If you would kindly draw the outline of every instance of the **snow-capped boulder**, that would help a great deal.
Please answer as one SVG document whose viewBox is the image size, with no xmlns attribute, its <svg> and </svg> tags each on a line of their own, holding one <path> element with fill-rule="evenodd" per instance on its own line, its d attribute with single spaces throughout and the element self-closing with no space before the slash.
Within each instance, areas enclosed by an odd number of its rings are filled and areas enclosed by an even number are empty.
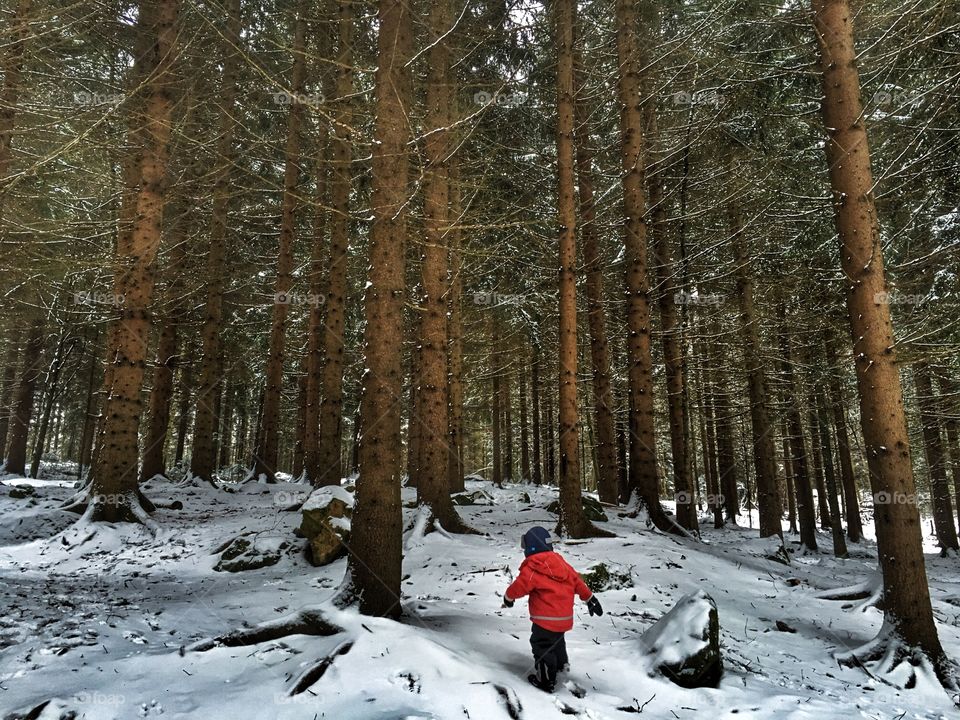
<svg viewBox="0 0 960 720">
<path fill-rule="evenodd" d="M 340 486 L 327 486 L 316 489 L 308 498 L 301 508 L 302 518 L 298 533 L 309 541 L 308 557 L 311 563 L 316 566 L 326 565 L 344 555 L 349 541 L 354 498 L 352 494 Z"/>
<path fill-rule="evenodd" d="M 722 661 L 719 643 L 719 623 L 716 602 L 702 589 L 684 597 L 640 637 L 641 651 L 646 657 L 651 674 L 658 672 L 676 684 L 686 688 L 701 687 L 717 687 L 722 673 Z"/>
<path fill-rule="evenodd" d="M 587 520 L 594 522 L 604 522 L 609 521 L 600 502 L 588 496 L 582 496 L 582 507 Z M 559 500 L 555 500 L 546 506 L 546 510 L 554 514 L 559 514 L 560 510 L 560 504 Z"/>
<path fill-rule="evenodd" d="M 221 556 L 213 570 L 220 572 L 239 572 L 267 567 L 278 563 L 283 553 L 290 546 L 287 541 L 274 536 L 268 536 L 252 533 L 245 533 L 238 536 L 221 547 L 216 552 Z"/>
</svg>

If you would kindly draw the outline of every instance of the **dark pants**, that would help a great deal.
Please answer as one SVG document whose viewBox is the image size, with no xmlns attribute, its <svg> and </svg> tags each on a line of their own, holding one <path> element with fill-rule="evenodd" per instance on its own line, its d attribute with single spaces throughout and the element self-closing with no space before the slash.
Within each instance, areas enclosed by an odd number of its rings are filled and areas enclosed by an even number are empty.
<svg viewBox="0 0 960 720">
<path fill-rule="evenodd" d="M 535 661 L 535 668 L 539 681 L 551 685 L 555 683 L 558 670 L 568 663 L 568 659 L 565 641 L 565 633 L 547 630 L 534 623 L 532 627 L 530 642 Z"/>
</svg>

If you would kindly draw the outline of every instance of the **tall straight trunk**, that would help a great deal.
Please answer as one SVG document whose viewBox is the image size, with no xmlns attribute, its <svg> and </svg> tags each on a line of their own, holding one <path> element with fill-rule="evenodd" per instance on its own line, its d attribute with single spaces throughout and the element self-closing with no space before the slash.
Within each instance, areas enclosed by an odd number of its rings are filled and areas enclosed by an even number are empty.
<svg viewBox="0 0 960 720">
<path fill-rule="evenodd" d="M 658 128 L 655 101 L 650 101 L 646 103 L 646 129 L 645 133 L 647 162 L 646 173 L 649 201 L 649 224 L 653 241 L 654 262 L 659 288 L 659 307 L 664 357 L 676 511 L 679 524 L 687 530 L 698 531 L 695 490 L 690 465 L 690 460 L 683 353 L 680 334 L 681 330 L 675 296 L 679 288 L 676 281 L 672 253 L 670 249 L 666 217 L 666 201 L 664 197 L 661 159 L 655 145 L 658 139 Z"/>
<path fill-rule="evenodd" d="M 197 405 L 195 416 L 190 469 L 192 474 L 207 481 L 212 481 L 216 463 L 214 452 L 214 437 L 216 430 L 210 399 L 216 391 L 219 381 L 217 370 L 221 352 L 221 333 L 223 329 L 223 298 L 226 282 L 226 241 L 231 193 L 232 166 L 236 152 L 234 146 L 238 61 L 241 25 L 240 0 L 227 0 L 225 4 L 227 15 L 224 30 L 220 95 L 217 102 L 221 109 L 217 156 L 221 160 L 214 179 L 212 212 L 205 268 L 206 295 L 203 322 L 201 333 L 202 344 Z"/>
<path fill-rule="evenodd" d="M 835 220 L 841 246 L 841 262 L 848 286 L 847 303 L 859 395 L 861 421 L 873 493 L 887 493 L 889 497 L 913 497 L 916 491 L 889 305 L 881 301 L 887 290 L 875 203 L 867 133 L 864 125 L 854 41 L 853 17 L 847 0 L 813 0 L 814 22 L 820 53 L 827 160 L 835 204 Z M 915 503 L 893 502 L 875 505 L 878 553 L 883 574 L 883 607 L 886 627 L 880 642 L 858 655 L 860 661 L 878 659 L 899 643 L 924 651 L 944 684 L 957 688 L 934 622 L 924 562 L 919 510 Z"/>
<path fill-rule="evenodd" d="M 583 82 L 578 72 L 575 113 L 576 123 L 576 162 L 583 259 L 586 281 L 587 312 L 590 341 L 594 423 L 596 431 L 596 481 L 601 502 L 616 504 L 618 500 L 618 473 L 609 354 L 604 307 L 603 277 L 596 220 L 596 209 L 594 195 L 593 150 L 589 125 L 583 97 Z"/>
<path fill-rule="evenodd" d="M 558 349 L 559 387 L 560 511 L 556 532 L 574 538 L 582 538 L 597 534 L 597 529 L 587 520 L 583 510 L 581 494 L 577 391 L 576 226 L 574 164 L 574 42 L 576 10 L 576 0 L 556 0 L 553 8 L 555 16 L 555 43 L 558 49 L 556 78 L 557 92 L 557 124 L 556 128 L 559 246 L 559 345 Z"/>
<path fill-rule="evenodd" d="M 78 480 L 84 484 L 84 468 L 89 469 L 97 415 L 97 388 L 96 383 L 98 370 L 100 363 L 98 354 L 99 326 L 94 326 L 91 338 L 87 341 L 85 349 L 88 356 L 86 374 L 86 389 L 83 400 L 83 421 L 80 436 L 80 443 L 77 455 L 78 459 Z"/>
<path fill-rule="evenodd" d="M 791 445 L 786 420 L 784 419 L 781 424 L 781 431 L 783 458 L 784 472 L 786 484 L 786 490 L 788 510 L 789 533 L 798 533 L 797 514 L 796 491 L 793 472 L 793 460 L 791 450 Z"/>
<path fill-rule="evenodd" d="M 526 367 L 522 366 L 518 378 L 519 385 L 518 389 L 519 395 L 520 430 L 521 478 L 521 482 L 530 482 L 529 428 L 526 373 Z"/>
<path fill-rule="evenodd" d="M 831 529 L 832 525 L 824 476 L 824 460 L 822 456 L 822 450 L 823 444 L 817 416 L 815 410 L 815 393 L 810 393 L 807 402 L 807 421 L 811 440 L 810 453 L 814 483 L 817 493 L 817 512 L 821 529 L 826 530 Z"/>
<path fill-rule="evenodd" d="M 828 380 L 833 423 L 836 434 L 842 486 L 844 491 L 845 505 L 845 514 L 848 540 L 857 544 L 862 538 L 862 528 L 858 492 L 852 464 L 851 452 L 846 420 L 846 403 L 839 374 L 840 370 L 837 360 L 835 346 L 837 339 L 831 331 L 824 341 L 829 376 Z"/>
<path fill-rule="evenodd" d="M 464 394 L 463 375 L 464 353 L 462 309 L 463 291 L 461 243 L 463 234 L 460 229 L 462 212 L 461 193 L 458 161 L 453 157 L 448 168 L 450 187 L 450 219 L 452 226 L 448 229 L 449 263 L 448 351 L 449 438 L 448 481 L 450 492 L 464 491 L 464 443 L 463 430 Z"/>
<path fill-rule="evenodd" d="M 760 526 L 760 536 L 782 535 L 781 519 L 782 515 L 775 456 L 773 428 L 769 416 L 767 388 L 761 352 L 758 326 L 759 320 L 754 304 L 753 281 L 741 210 L 737 200 L 733 198 L 728 205 L 730 237 L 736 269 L 736 288 L 740 317 L 740 330 L 744 353 L 744 361 L 748 384 L 753 452 Z"/>
<path fill-rule="evenodd" d="M 785 308 L 780 307 L 780 329 L 779 338 L 781 361 L 781 372 L 787 395 L 791 400 L 787 407 L 787 428 L 789 436 L 793 480 L 800 530 L 800 544 L 810 551 L 817 551 L 816 520 L 810 473 L 801 413 L 797 399 L 802 397 L 793 364 L 790 339 L 787 333 Z"/>
<path fill-rule="evenodd" d="M 492 481 L 495 486 L 502 487 L 503 479 L 502 446 L 502 431 L 501 427 L 502 407 L 502 382 L 500 362 L 499 358 L 497 321 L 495 318 L 491 340 L 491 345 L 495 354 L 492 364 L 493 368 L 491 413 L 492 419 Z"/>
<path fill-rule="evenodd" d="M 5 454 L 11 414 L 11 404 L 16 384 L 16 375 L 22 330 L 17 324 L 8 336 L 4 360 L 2 382 L 0 386 L 0 462 L 2 462 Z"/>
<path fill-rule="evenodd" d="M 939 410 L 943 421 L 947 442 L 947 452 L 950 464 L 955 503 L 958 517 L 960 521 L 960 437 L 958 439 L 957 404 L 960 399 L 955 382 L 944 370 L 937 377 L 941 403 Z"/>
<path fill-rule="evenodd" d="M 637 13 L 633 0 L 616 0 L 618 83 L 620 115 L 622 183 L 624 210 L 624 239 L 626 259 L 626 297 L 629 441 L 629 464 L 628 481 L 631 492 L 646 508 L 654 524 L 661 530 L 675 530 L 675 525 L 666 515 L 660 503 L 656 452 L 649 295 L 644 186 L 644 152 L 642 100 L 636 31 Z"/>
<path fill-rule="evenodd" d="M 420 391 L 422 351 L 422 317 L 416 308 L 413 312 L 413 321 L 409 324 L 413 329 L 412 335 L 414 339 L 409 355 L 410 368 L 409 373 L 409 386 L 407 424 L 407 485 L 414 488 L 419 480 L 419 473 L 421 461 L 421 430 L 422 426 L 420 404 L 421 396 Z"/>
<path fill-rule="evenodd" d="M 294 261 L 293 250 L 296 211 L 298 207 L 297 188 L 299 180 L 300 146 L 300 130 L 304 115 L 304 106 L 299 99 L 303 93 L 306 69 L 306 0 L 300 0 L 297 4 L 292 52 L 291 91 L 287 129 L 282 201 L 274 300 L 268 354 L 265 369 L 265 383 L 261 435 L 255 451 L 254 476 L 263 478 L 268 482 L 275 482 L 278 468 L 278 453 L 280 410 L 285 354 L 286 334 Z"/>
<path fill-rule="evenodd" d="M 177 438 L 176 439 L 174 464 L 178 465 L 183 461 L 187 433 L 190 425 L 191 415 L 190 411 L 193 400 L 193 365 L 190 361 L 180 365 L 180 378 L 178 408 Z"/>
<path fill-rule="evenodd" d="M 29 35 L 29 23 L 33 0 L 18 0 L 10 26 L 10 35 L 12 39 L 3 50 L 2 68 L 3 72 L 3 85 L 0 89 L 0 182 L 5 181 L 9 176 L 12 154 L 12 141 L 18 108 L 24 56 Z M 0 224 L 2 224 L 6 194 L 0 191 Z"/>
<path fill-rule="evenodd" d="M 949 484 L 946 471 L 945 458 L 938 414 L 939 402 L 933 391 L 929 364 L 922 361 L 914 365 L 914 377 L 924 444 L 924 450 L 930 484 L 935 532 L 942 553 L 960 550 L 954 518 Z"/>
<path fill-rule="evenodd" d="M 365 368 L 361 405 L 363 433 L 359 448 L 359 469 L 348 572 L 350 588 L 364 614 L 397 617 L 400 613 L 402 539 L 400 414 L 396 403 L 401 394 L 401 366 L 405 277 L 406 206 L 408 199 L 409 139 L 408 111 L 411 95 L 409 62 L 412 52 L 412 23 L 409 4 L 400 0 L 378 0 L 378 62 L 375 77 L 375 121 L 372 160 L 372 219 L 368 280 L 365 292 Z"/>
<path fill-rule="evenodd" d="M 501 404 L 503 411 L 503 437 L 502 441 L 503 455 L 503 479 L 512 483 L 514 462 L 513 453 L 513 432 L 511 379 L 512 374 L 505 365 L 503 378 L 501 384 L 501 391 L 502 395 Z"/>
<path fill-rule="evenodd" d="M 812 400 L 815 406 L 816 418 L 819 425 L 819 431 L 829 511 L 831 516 L 831 525 L 834 556 L 844 558 L 848 556 L 841 520 L 841 512 L 838 495 L 838 486 L 834 464 L 826 402 L 822 393 L 814 393 Z"/>
<path fill-rule="evenodd" d="M 35 319 L 30 326 L 22 358 L 20 373 L 10 408 L 10 425 L 5 466 L 6 472 L 17 475 L 25 475 L 26 468 L 27 440 L 32 417 L 37 383 L 42 371 L 44 342 L 44 321 Z"/>
<path fill-rule="evenodd" d="M 555 486 L 557 481 L 556 472 L 556 447 L 554 399 L 552 393 L 547 393 L 547 403 L 546 422 L 543 428 L 545 435 L 545 479 L 547 484 Z"/>
<path fill-rule="evenodd" d="M 230 456 L 232 447 L 233 415 L 236 403 L 236 385 L 231 375 L 223 379 L 224 384 L 223 401 L 220 416 L 220 427 L 218 433 L 219 444 L 218 459 L 218 467 L 227 467 L 230 463 Z"/>
<path fill-rule="evenodd" d="M 310 402 L 308 398 L 308 381 L 307 360 L 308 350 L 305 350 L 301 358 L 300 371 L 297 377 L 297 401 L 296 405 L 297 421 L 292 458 L 291 476 L 295 480 L 304 478 L 305 442 L 307 434 L 306 430 L 307 420 L 307 409 Z M 217 414 L 222 416 L 222 410 Z"/>
<path fill-rule="evenodd" d="M 733 422 L 734 410 L 730 400 L 729 380 L 719 365 L 721 358 L 711 352 L 713 360 L 715 393 L 714 398 L 714 415 L 716 423 L 718 462 L 718 484 L 723 495 L 726 521 L 736 525 L 739 512 L 738 477 Z"/>
<path fill-rule="evenodd" d="M 700 365 L 701 385 L 701 434 L 703 445 L 704 465 L 709 499 L 708 505 L 714 516 L 714 528 L 722 528 L 724 524 L 723 511 L 723 501 L 724 493 L 720 481 L 716 432 L 716 417 L 714 389 L 708 381 L 707 373 L 703 368 L 702 361 Z"/>
<path fill-rule="evenodd" d="M 350 0 L 343 0 L 339 5 L 334 114 L 330 177 L 330 243 L 324 314 L 323 354 L 324 362 L 320 384 L 319 439 L 317 447 L 316 480 L 317 484 L 339 484 L 343 475 L 341 447 L 343 430 L 344 320 L 347 308 L 348 249 L 350 228 L 350 198 L 353 179 L 352 164 L 353 91 L 352 56 L 354 19 L 353 4 Z"/>
<path fill-rule="evenodd" d="M 39 477 L 40 464 L 46 447 L 46 441 L 52 414 L 61 391 L 60 380 L 65 361 L 76 345 L 72 340 L 68 346 L 67 330 L 63 329 L 58 340 L 54 356 L 45 378 L 44 383 L 45 397 L 42 406 L 40 422 L 35 433 L 34 450 L 31 463 L 30 477 L 35 478 Z"/>
<path fill-rule="evenodd" d="M 451 59 L 448 41 L 452 23 L 451 0 L 433 0 L 429 17 L 429 43 L 425 125 L 427 132 L 425 143 L 426 164 L 423 183 L 424 233 L 421 268 L 423 296 L 420 390 L 420 409 L 421 427 L 420 442 L 421 464 L 417 487 L 418 500 L 429 507 L 432 519 L 448 531 L 464 532 L 469 530 L 455 511 L 450 496 L 448 460 L 449 405 L 447 367 L 448 319 L 448 236 L 450 224 L 449 191 L 449 157 L 454 147 L 447 127 L 452 123 Z"/>
<path fill-rule="evenodd" d="M 541 365 L 540 356 L 540 348 L 534 343 L 532 349 L 531 373 L 532 435 L 532 479 L 534 484 L 539 485 L 543 484 L 543 467 L 541 447 L 542 434 L 541 427 L 541 414 L 540 369 Z"/>
<path fill-rule="evenodd" d="M 141 393 L 150 325 L 150 310 L 155 280 L 154 263 L 162 237 L 161 227 L 166 196 L 166 176 L 173 100 L 171 96 L 172 76 L 171 67 L 174 60 L 179 10 L 179 0 L 158 0 L 146 31 L 152 39 L 152 46 L 144 62 L 151 69 L 143 84 L 144 100 L 142 117 L 131 118 L 131 123 L 144 123 L 142 147 L 136 148 L 138 184 L 129 243 L 117 244 L 114 295 L 123 300 L 121 316 L 114 321 L 110 347 L 111 369 L 104 410 L 104 430 L 95 468 L 88 509 L 88 519 L 108 521 L 142 521 L 143 517 L 138 494 L 138 450 L 139 420 L 142 413 Z M 134 126 L 130 132 L 135 137 L 142 131 Z"/>
</svg>

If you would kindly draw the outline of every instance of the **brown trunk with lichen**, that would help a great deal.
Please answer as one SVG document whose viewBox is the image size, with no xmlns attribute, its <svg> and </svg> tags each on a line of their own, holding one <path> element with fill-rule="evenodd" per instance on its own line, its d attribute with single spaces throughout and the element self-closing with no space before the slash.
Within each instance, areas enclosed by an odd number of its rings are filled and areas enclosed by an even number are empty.
<svg viewBox="0 0 960 720">
<path fill-rule="evenodd" d="M 629 456 L 628 482 L 630 490 L 647 509 L 654 524 L 661 530 L 676 531 L 677 527 L 666 515 L 660 503 L 655 439 L 650 316 L 649 283 L 647 272 L 644 182 L 644 153 L 642 99 L 638 62 L 637 13 L 632 0 L 616 0 L 618 79 L 620 110 L 621 150 L 626 266 L 626 300 L 628 384 Z"/>
<path fill-rule="evenodd" d="M 111 522 L 141 520 L 142 512 L 138 495 L 138 430 L 142 407 L 141 394 L 150 324 L 149 310 L 155 282 L 154 263 L 162 237 L 161 226 L 165 201 L 165 181 L 173 104 L 171 96 L 171 66 L 175 57 L 179 4 L 178 0 L 159 0 L 152 14 L 140 16 L 148 24 L 144 29 L 152 41 L 151 49 L 140 59 L 151 71 L 143 73 L 143 115 L 130 121 L 144 123 L 142 128 L 135 126 L 130 131 L 135 140 L 137 188 L 128 240 L 118 244 L 115 259 L 114 294 L 120 306 L 120 317 L 112 322 L 108 351 L 110 359 L 103 429 L 95 464 L 88 508 L 88 518 Z M 136 138 L 142 138 L 143 146 L 137 147 Z"/>
<path fill-rule="evenodd" d="M 216 420 L 214 415 L 212 399 L 220 386 L 218 370 L 221 356 L 221 336 L 224 315 L 223 298 L 226 285 L 226 241 L 231 193 L 232 166 L 235 155 L 234 144 L 238 62 L 241 24 L 240 13 L 240 0 L 228 0 L 225 6 L 228 15 L 224 30 L 223 62 L 219 103 L 221 110 L 217 156 L 220 160 L 214 180 L 212 210 L 205 270 L 206 294 L 201 340 L 202 345 L 191 456 L 191 474 L 211 482 L 216 466 L 215 446 Z"/>
<path fill-rule="evenodd" d="M 351 545 L 344 598 L 356 598 L 363 614 L 396 617 L 401 613 L 400 594 L 402 553 L 401 456 L 399 401 L 401 390 L 406 221 L 408 196 L 410 71 L 408 65 L 412 52 L 412 23 L 409 5 L 401 0 L 378 0 L 378 63 L 375 75 L 375 121 L 372 160 L 372 223 L 369 254 L 369 273 L 365 296 L 365 368 L 361 406 L 363 435 L 359 447 L 359 468 Z"/>
<path fill-rule="evenodd" d="M 350 196 L 353 182 L 352 163 L 353 92 L 352 53 L 354 17 L 352 1 L 345 0 L 339 4 L 338 38 L 330 177 L 330 241 L 323 328 L 323 368 L 318 391 L 320 395 L 318 441 L 316 446 L 315 481 L 319 485 L 339 484 L 343 475 L 341 448 L 343 429 L 344 320 L 347 308 L 348 249 L 350 226 Z M 311 462 L 308 449 L 308 469 Z"/>
<path fill-rule="evenodd" d="M 426 162 L 423 185 L 424 237 L 421 266 L 423 296 L 421 324 L 421 362 L 419 381 L 420 465 L 417 486 L 418 501 L 429 508 L 432 520 L 450 532 L 466 532 L 470 530 L 455 511 L 450 496 L 448 461 L 449 406 L 447 373 L 448 237 L 450 222 L 448 160 L 454 148 L 447 126 L 452 122 L 451 61 L 447 37 L 451 30 L 452 17 L 450 0 L 434 0 L 429 17 L 429 43 L 425 123 L 426 131 L 425 150 Z"/>
<path fill-rule="evenodd" d="M 930 481 L 931 496 L 935 533 L 942 552 L 960 550 L 954 519 L 953 509 L 946 469 L 943 445 L 938 414 L 939 399 L 934 395 L 929 365 L 925 362 L 919 362 L 914 367 L 914 380 L 916 389 L 928 476 Z"/>
<path fill-rule="evenodd" d="M 600 502 L 616 504 L 618 500 L 618 470 L 609 356 L 604 305 L 603 278 L 596 221 L 596 209 L 594 196 L 593 153 L 590 140 L 590 130 L 582 97 L 583 82 L 578 78 L 575 114 L 576 120 L 576 160 L 580 217 L 580 228 L 586 283 L 587 311 L 590 340 L 596 455 L 596 480 Z"/>
<path fill-rule="evenodd" d="M 558 352 L 559 382 L 560 511 L 556 532 L 574 538 L 597 536 L 601 532 L 587 520 L 583 509 L 581 492 L 576 371 L 577 367 L 576 252 L 576 211 L 574 193 L 574 32 L 576 12 L 576 0 L 557 0 L 554 6 L 556 40 L 558 59 L 556 76 L 557 92 L 557 126 L 556 130 L 559 240 L 559 344 Z"/>
<path fill-rule="evenodd" d="M 298 204 L 297 191 L 299 179 L 300 145 L 300 129 L 303 121 L 304 107 L 302 101 L 306 68 L 306 3 L 302 0 L 298 5 L 294 24 L 293 59 L 289 103 L 290 110 L 288 118 L 280 229 L 271 327 L 265 371 L 265 383 L 260 438 L 255 450 L 254 477 L 262 477 L 268 482 L 274 482 L 278 466 L 278 449 L 280 410 L 288 314 L 291 301 L 292 273 L 294 267 L 293 246 L 295 227 L 295 216 Z"/>
<path fill-rule="evenodd" d="M 890 309 L 884 301 L 887 291 L 866 129 L 864 125 L 854 41 L 853 16 L 847 0 L 813 0 L 814 22 L 819 48 L 824 97 L 823 116 L 827 135 L 826 152 L 836 212 L 835 219 L 841 247 L 841 264 L 848 285 L 847 304 L 860 400 L 860 415 L 873 494 L 886 493 L 888 497 L 913 498 L 916 492 L 912 471 L 909 442 Z M 875 507 L 878 553 L 883 575 L 883 607 L 888 633 L 877 648 L 862 654 L 862 659 L 879 659 L 883 643 L 902 642 L 927 654 L 943 684 L 956 686 L 934 622 L 923 554 L 919 510 L 914 502 L 877 503 Z"/>
</svg>

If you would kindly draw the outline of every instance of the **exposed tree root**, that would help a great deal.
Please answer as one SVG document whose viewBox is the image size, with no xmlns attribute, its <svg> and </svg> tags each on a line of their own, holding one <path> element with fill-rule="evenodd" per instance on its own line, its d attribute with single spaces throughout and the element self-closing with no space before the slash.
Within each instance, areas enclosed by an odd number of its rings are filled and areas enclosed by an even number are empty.
<svg viewBox="0 0 960 720">
<path fill-rule="evenodd" d="M 879 606 L 882 600 L 882 577 L 878 571 L 862 582 L 854 585 L 822 591 L 814 596 L 820 599 L 835 601 L 863 601 L 858 606 L 859 610 L 864 611 L 872 607 Z"/>
<path fill-rule="evenodd" d="M 217 637 L 198 641 L 186 649 L 193 652 L 204 652 L 219 647 L 239 647 L 253 645 L 293 635 L 331 636 L 345 631 L 328 621 L 320 608 L 307 608 L 297 613 L 248 628 L 238 629 Z"/>
<path fill-rule="evenodd" d="M 289 696 L 295 696 L 305 691 L 319 680 L 320 680 L 338 656 L 346 655 L 353 646 L 353 641 L 345 641 L 338 646 L 335 650 L 307 669 L 300 675 L 294 683 L 289 692 Z"/>
<path fill-rule="evenodd" d="M 616 537 L 616 534 L 598 527 L 589 521 L 585 520 L 574 528 L 565 525 L 562 514 L 555 528 L 554 532 L 559 536 L 565 535 L 574 539 L 601 538 L 611 538 Z"/>
<path fill-rule="evenodd" d="M 91 506 L 94 506 L 94 514 L 86 518 L 93 522 L 101 521 L 110 522 L 141 522 L 141 514 L 154 512 L 158 507 L 137 488 L 135 493 L 136 503 L 126 495 L 123 502 L 117 503 L 108 503 L 106 495 L 94 495 L 89 484 L 62 504 L 60 509 L 86 516 Z"/>
<path fill-rule="evenodd" d="M 622 516 L 632 518 L 636 518 L 643 514 L 652 525 L 662 532 L 694 540 L 700 539 L 681 526 L 667 514 L 659 500 L 649 502 L 634 491 L 627 505 L 627 512 Z"/>
<path fill-rule="evenodd" d="M 891 626 L 886 623 L 874 640 L 862 647 L 848 652 L 834 655 L 840 666 L 859 668 L 872 678 L 887 685 L 903 689 L 916 688 L 918 672 L 925 672 L 936 677 L 955 704 L 960 704 L 960 685 L 957 668 L 942 652 L 938 657 L 931 657 L 920 648 L 907 645 Z"/>
</svg>

